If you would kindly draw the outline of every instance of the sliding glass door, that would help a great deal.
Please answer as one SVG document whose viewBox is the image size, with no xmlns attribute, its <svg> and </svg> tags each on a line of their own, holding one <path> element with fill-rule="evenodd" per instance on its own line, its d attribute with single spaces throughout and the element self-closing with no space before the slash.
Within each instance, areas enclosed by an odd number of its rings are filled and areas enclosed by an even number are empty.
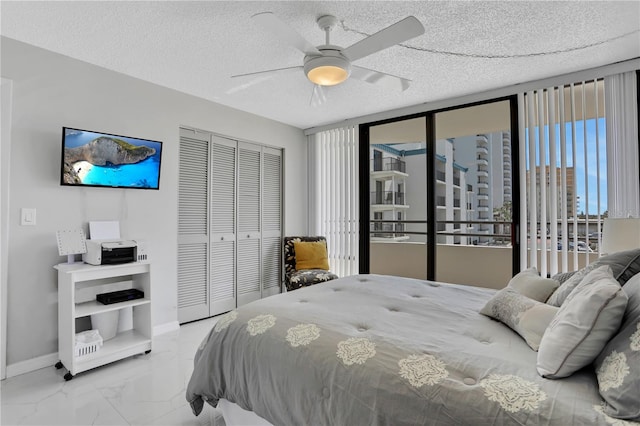
<svg viewBox="0 0 640 426">
<path fill-rule="evenodd" d="M 512 155 L 513 133 L 511 126 L 510 100 L 505 100 L 439 112 L 434 115 L 435 139 L 435 225 L 437 234 L 435 248 L 435 280 L 440 281 L 500 288 L 508 282 L 512 275 L 513 244 L 512 235 L 515 229 L 513 204 L 514 159 Z"/>
<path fill-rule="evenodd" d="M 367 148 L 368 162 L 368 174 L 367 178 L 369 211 L 369 236 L 370 272 L 375 273 L 427 279 L 426 249 L 427 235 L 427 210 L 426 189 L 427 185 L 426 136 L 426 121 L 425 116 L 373 126 L 369 129 L 369 143 Z"/>
<path fill-rule="evenodd" d="M 516 99 L 511 98 L 479 104 L 420 114 L 414 116 L 363 125 L 360 130 L 360 183 L 361 197 L 360 201 L 361 239 L 360 271 L 491 287 L 503 287 L 518 267 L 518 252 L 514 250 L 518 212 L 511 207 L 517 205 L 517 177 L 514 172 L 518 158 L 511 155 L 517 146 Z"/>
</svg>

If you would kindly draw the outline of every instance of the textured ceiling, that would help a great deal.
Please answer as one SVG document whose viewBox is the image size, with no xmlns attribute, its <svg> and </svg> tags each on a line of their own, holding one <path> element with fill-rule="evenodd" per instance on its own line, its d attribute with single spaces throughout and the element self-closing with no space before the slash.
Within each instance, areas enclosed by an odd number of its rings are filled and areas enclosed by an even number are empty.
<svg viewBox="0 0 640 426">
<path fill-rule="evenodd" d="M 395 1 L 283 2 L 161 1 L 153 2 L 97 1 L 47 2 L 3 0 L 0 5 L 2 35 L 164 86 L 301 128 L 309 128 L 367 114 L 449 98 L 594 67 L 640 56 L 640 2 L 460 1 Z M 312 86 L 301 71 L 256 80 L 250 77 L 231 79 L 231 75 L 302 65 L 303 54 L 256 25 L 250 16 L 270 10 L 313 44 L 324 44 L 324 34 L 316 25 L 317 17 L 328 14 L 335 15 L 342 23 L 332 32 L 331 43 L 345 47 L 409 15 L 415 15 L 426 28 L 425 35 L 356 61 L 357 65 L 412 79 L 412 87 L 401 93 L 353 79 L 328 89 L 326 102 L 319 106 L 310 106 Z"/>
</svg>

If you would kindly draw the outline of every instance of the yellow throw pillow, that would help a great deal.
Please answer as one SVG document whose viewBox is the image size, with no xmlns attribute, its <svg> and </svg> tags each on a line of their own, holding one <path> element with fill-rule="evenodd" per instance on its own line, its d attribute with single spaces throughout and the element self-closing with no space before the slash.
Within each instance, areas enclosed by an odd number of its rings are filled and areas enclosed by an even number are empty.
<svg viewBox="0 0 640 426">
<path fill-rule="evenodd" d="M 300 242 L 294 241 L 294 248 L 296 260 L 296 270 L 320 269 L 325 270 L 329 270 L 329 265 L 326 245 L 326 241 L 308 242 Z"/>
</svg>

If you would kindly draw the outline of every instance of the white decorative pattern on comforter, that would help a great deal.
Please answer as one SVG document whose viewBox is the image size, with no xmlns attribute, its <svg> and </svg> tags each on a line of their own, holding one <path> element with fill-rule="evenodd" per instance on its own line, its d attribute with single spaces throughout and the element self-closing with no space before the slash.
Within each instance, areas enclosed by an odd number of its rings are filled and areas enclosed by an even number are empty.
<svg viewBox="0 0 640 426">
<path fill-rule="evenodd" d="M 194 371 L 187 389 L 187 398 L 195 414 L 199 414 L 205 401 L 215 406 L 222 397 L 278 425 L 372 425 L 377 424 L 482 425 L 519 424 L 543 425 L 604 424 L 614 420 L 603 415 L 593 367 L 561 380 L 542 379 L 536 372 L 536 355 L 518 335 L 502 324 L 478 313 L 496 291 L 479 288 L 376 275 L 361 275 L 336 280 L 257 301 L 222 316 L 197 351 Z"/>
</svg>

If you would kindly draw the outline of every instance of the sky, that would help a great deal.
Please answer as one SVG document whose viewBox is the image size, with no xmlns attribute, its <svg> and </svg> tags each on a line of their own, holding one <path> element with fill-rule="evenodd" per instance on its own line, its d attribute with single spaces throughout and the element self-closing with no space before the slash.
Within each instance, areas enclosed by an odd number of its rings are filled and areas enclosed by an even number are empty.
<svg viewBox="0 0 640 426">
<path fill-rule="evenodd" d="M 605 118 L 586 120 L 586 152 L 585 143 L 584 121 L 576 121 L 575 134 L 575 139 L 571 123 L 566 123 L 565 127 L 566 131 L 565 143 L 567 148 L 567 167 L 575 166 L 575 175 L 579 200 L 578 212 L 592 215 L 604 213 L 607 209 L 606 133 Z M 560 168 L 560 124 L 556 124 L 556 166 Z M 529 158 L 528 151 L 529 143 L 528 130 L 525 135 L 527 150 L 527 170 Z M 549 164 L 549 151 L 547 143 L 545 164 Z M 540 165 L 540 152 L 537 148 L 536 155 L 537 164 Z M 548 139 L 549 128 L 545 125 L 545 134 Z M 573 150 L 575 140 L 575 165 L 573 161 Z M 600 208 L 598 208 L 598 189 L 600 193 Z M 599 186 L 597 171 L 600 164 Z M 538 141 L 537 129 L 535 140 Z"/>
</svg>

